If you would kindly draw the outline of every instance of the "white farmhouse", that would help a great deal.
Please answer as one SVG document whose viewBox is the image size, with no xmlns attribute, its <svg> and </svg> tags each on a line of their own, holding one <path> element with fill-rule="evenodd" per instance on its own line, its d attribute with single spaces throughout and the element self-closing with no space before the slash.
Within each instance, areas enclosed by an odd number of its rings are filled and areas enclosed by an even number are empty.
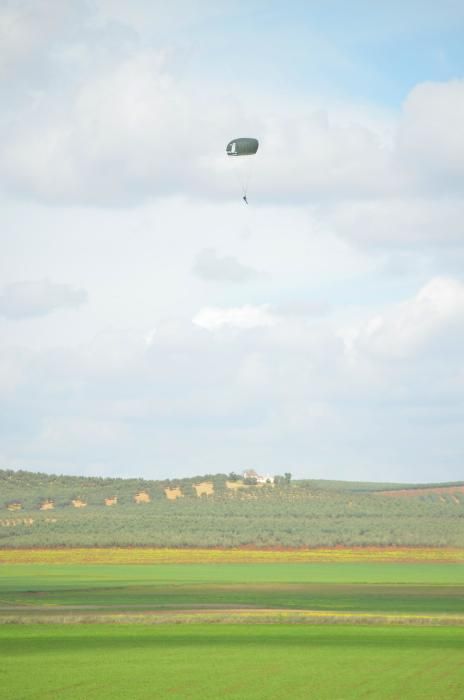
<svg viewBox="0 0 464 700">
<path fill-rule="evenodd" d="M 262 475 L 258 474 L 254 469 L 248 469 L 243 472 L 243 479 L 255 479 L 258 484 L 270 483 L 273 484 L 274 482 L 274 478 L 268 474 Z"/>
</svg>

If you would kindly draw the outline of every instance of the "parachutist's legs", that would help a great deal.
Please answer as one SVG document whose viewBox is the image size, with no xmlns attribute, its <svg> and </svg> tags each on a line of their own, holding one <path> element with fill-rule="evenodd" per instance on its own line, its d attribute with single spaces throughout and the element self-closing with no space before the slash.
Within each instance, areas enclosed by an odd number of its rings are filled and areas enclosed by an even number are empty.
<svg viewBox="0 0 464 700">
<path fill-rule="evenodd" d="M 248 205 L 247 197 L 245 194 L 242 198 L 244 202 Z"/>
</svg>

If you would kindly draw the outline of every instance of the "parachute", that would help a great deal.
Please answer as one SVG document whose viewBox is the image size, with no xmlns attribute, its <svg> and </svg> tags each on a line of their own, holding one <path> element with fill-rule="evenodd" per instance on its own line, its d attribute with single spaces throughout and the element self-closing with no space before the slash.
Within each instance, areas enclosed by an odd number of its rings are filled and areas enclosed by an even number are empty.
<svg viewBox="0 0 464 700">
<path fill-rule="evenodd" d="M 258 139 L 252 138 L 239 138 L 233 140 L 228 143 L 226 149 L 226 153 L 230 156 L 244 156 L 253 155 L 257 152 L 259 145 Z"/>
<path fill-rule="evenodd" d="M 248 204 L 247 197 L 249 181 L 251 176 L 252 164 L 253 160 L 246 157 L 255 155 L 260 144 L 256 138 L 248 138 L 243 137 L 234 139 L 227 144 L 226 151 L 228 158 L 233 158 L 234 162 L 234 169 L 238 178 L 242 191 L 242 198 L 246 204 Z"/>
</svg>

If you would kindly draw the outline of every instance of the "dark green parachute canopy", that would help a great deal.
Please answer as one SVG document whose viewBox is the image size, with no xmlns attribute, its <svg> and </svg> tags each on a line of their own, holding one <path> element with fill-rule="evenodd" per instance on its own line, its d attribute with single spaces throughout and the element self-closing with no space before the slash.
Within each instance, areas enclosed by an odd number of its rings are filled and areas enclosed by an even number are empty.
<svg viewBox="0 0 464 700">
<path fill-rule="evenodd" d="M 233 140 L 228 143 L 226 148 L 226 152 L 228 156 L 240 156 L 253 155 L 257 152 L 259 144 L 258 140 L 254 138 L 238 138 Z"/>
</svg>

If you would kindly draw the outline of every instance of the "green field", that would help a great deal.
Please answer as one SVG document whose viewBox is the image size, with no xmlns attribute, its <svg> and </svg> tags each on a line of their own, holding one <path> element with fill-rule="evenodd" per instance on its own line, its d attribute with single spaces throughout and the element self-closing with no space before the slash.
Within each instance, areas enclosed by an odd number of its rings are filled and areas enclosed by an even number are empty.
<svg viewBox="0 0 464 700">
<path fill-rule="evenodd" d="M 426 617 L 435 615 L 458 616 L 464 622 L 464 565 L 431 563 L 332 563 L 290 564 L 286 563 L 234 564 L 222 564 L 98 565 L 7 564 L 0 566 L 0 618 L 11 620 L 33 614 L 52 615 L 91 612 L 94 620 L 98 613 L 163 612 L 222 610 L 311 611 L 328 613 L 410 615 Z"/>
<path fill-rule="evenodd" d="M 277 700 L 282 698 L 328 700 L 358 700 L 362 698 L 381 700 L 460 700 L 464 695 L 464 628 L 409 628 L 397 627 L 256 625 L 184 626 L 33 625 L 0 627 L 1 685 L 5 699 L 24 700 L 143 700 L 154 698 L 214 700 L 219 698 Z"/>
<path fill-rule="evenodd" d="M 238 555 L 251 559 L 233 563 L 225 557 L 222 563 L 95 564 L 51 563 L 56 553 L 43 550 L 37 554 L 43 563 L 14 563 L 16 552 L 5 552 L 0 569 L 0 622 L 16 624 L 0 624 L 0 697 L 13 700 L 140 700 L 156 698 L 268 700 L 284 698 L 326 700 L 376 699 L 395 700 L 460 700 L 464 695 L 464 563 L 434 561 L 346 561 L 347 552 L 334 549 L 331 561 L 294 562 L 276 561 L 254 562 L 248 552 Z M 72 550 L 64 553 L 70 562 L 74 556 Z"/>
</svg>

